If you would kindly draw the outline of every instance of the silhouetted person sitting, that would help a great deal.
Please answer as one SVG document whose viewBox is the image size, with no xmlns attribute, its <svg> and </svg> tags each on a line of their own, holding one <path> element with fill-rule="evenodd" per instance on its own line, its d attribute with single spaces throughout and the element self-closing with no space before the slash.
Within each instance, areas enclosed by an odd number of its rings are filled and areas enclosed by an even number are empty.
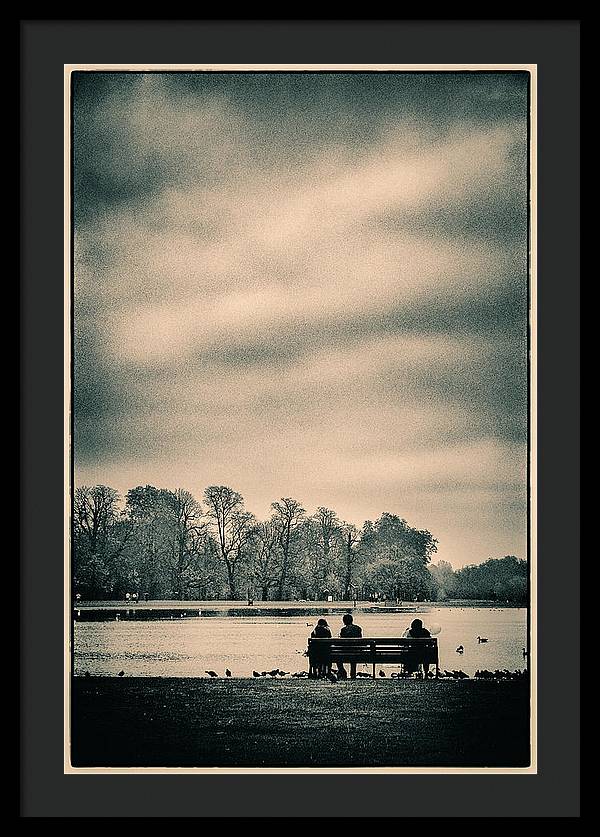
<svg viewBox="0 0 600 837">
<path fill-rule="evenodd" d="M 417 618 L 412 621 L 410 628 L 405 631 L 403 635 L 406 638 L 414 638 L 418 639 L 431 637 L 431 633 L 423 625 L 422 620 Z M 420 654 L 417 651 L 414 655 L 412 654 L 404 665 L 404 669 L 409 673 L 414 673 L 422 662 L 425 677 L 428 677 L 429 667 L 429 663 L 424 661 Z"/>
<path fill-rule="evenodd" d="M 362 638 L 362 631 L 361 627 L 353 623 L 353 618 L 351 614 L 344 614 L 343 619 L 344 624 L 340 631 L 340 637 L 345 638 Z M 338 679 L 347 679 L 347 673 L 341 661 L 338 665 Z M 356 679 L 356 662 L 350 662 L 350 679 Z"/>
<path fill-rule="evenodd" d="M 331 638 L 332 635 L 327 622 L 323 617 L 317 621 L 317 623 L 311 634 L 311 638 Z M 324 661 L 323 662 L 319 661 L 315 666 L 311 665 L 310 669 L 309 676 L 315 678 L 315 677 L 319 678 L 327 676 L 330 671 L 330 665 Z"/>
</svg>

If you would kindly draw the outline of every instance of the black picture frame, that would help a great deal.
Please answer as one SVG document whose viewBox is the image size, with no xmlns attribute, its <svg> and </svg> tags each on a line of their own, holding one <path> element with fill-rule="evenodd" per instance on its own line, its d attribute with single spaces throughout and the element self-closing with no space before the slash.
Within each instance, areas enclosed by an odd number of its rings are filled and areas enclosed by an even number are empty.
<svg viewBox="0 0 600 837">
<path fill-rule="evenodd" d="M 579 625 L 579 29 L 579 21 L 211 21 L 107 21 L 21 20 L 21 488 L 21 816 L 96 817 L 512 817 L 529 816 L 572 817 L 579 816 L 579 659 L 573 648 L 574 626 Z M 64 540 L 64 203 L 63 135 L 64 64 L 80 63 L 393 64 L 537 64 L 538 71 L 538 630 L 538 775 L 410 775 L 406 774 L 298 775 L 64 775 L 64 661 L 63 559 Z M 335 790 L 349 801 L 341 811 L 328 801 Z M 354 805 L 356 790 L 369 804 Z"/>
</svg>

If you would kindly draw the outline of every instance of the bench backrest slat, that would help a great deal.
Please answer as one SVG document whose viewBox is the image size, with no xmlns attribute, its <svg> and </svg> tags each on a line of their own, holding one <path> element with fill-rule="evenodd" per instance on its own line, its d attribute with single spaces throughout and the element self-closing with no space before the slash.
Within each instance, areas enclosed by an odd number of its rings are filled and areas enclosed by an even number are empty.
<svg viewBox="0 0 600 837">
<path fill-rule="evenodd" d="M 438 662 L 438 646 L 436 637 L 335 637 L 324 639 L 311 638 L 308 641 L 308 655 L 311 660 L 326 660 L 355 662 L 401 662 L 407 658 L 420 657 L 424 662 Z"/>
</svg>

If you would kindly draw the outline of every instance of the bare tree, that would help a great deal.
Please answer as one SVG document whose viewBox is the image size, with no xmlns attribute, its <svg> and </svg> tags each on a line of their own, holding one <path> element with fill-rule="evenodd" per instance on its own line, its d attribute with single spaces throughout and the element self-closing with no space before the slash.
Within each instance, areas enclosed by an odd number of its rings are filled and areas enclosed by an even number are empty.
<svg viewBox="0 0 600 837">
<path fill-rule="evenodd" d="M 74 497 L 73 520 L 75 535 L 80 537 L 85 543 L 90 554 L 95 555 L 105 550 L 109 537 L 110 529 L 119 517 L 119 495 L 115 490 L 103 485 L 98 485 L 93 487 L 83 486 L 76 489 Z"/>
<path fill-rule="evenodd" d="M 269 590 L 278 583 L 280 568 L 279 530 L 273 519 L 256 525 L 252 532 L 253 555 L 252 576 L 253 582 L 260 591 L 263 600 L 268 600 Z"/>
<path fill-rule="evenodd" d="M 253 516 L 243 508 L 243 496 L 226 486 L 210 486 L 204 490 L 204 498 L 208 508 L 207 515 L 211 521 L 215 531 L 220 557 L 226 567 L 228 584 L 231 598 L 236 599 L 238 594 L 237 583 L 239 572 L 246 556 L 246 548 L 254 520 Z"/>
<path fill-rule="evenodd" d="M 194 579 L 193 566 L 203 552 L 207 533 L 205 525 L 202 521 L 203 513 L 201 505 L 197 502 L 190 492 L 178 488 L 175 492 L 168 492 L 171 529 L 170 558 L 172 588 L 181 599 L 185 598 L 187 588 L 190 582 Z"/>
<path fill-rule="evenodd" d="M 291 550 L 294 536 L 298 528 L 302 523 L 305 510 L 298 501 L 291 498 L 281 498 L 281 502 L 275 502 L 270 505 L 274 511 L 272 519 L 278 530 L 278 538 L 282 556 L 278 586 L 278 599 L 283 600 L 285 587 L 290 566 Z"/>
<path fill-rule="evenodd" d="M 356 588 L 356 569 L 358 560 L 360 540 L 360 532 L 354 524 L 344 522 L 341 524 L 340 535 L 342 545 L 343 587 L 343 594 L 345 599 L 353 598 L 350 592 Z"/>
<path fill-rule="evenodd" d="M 136 582 L 133 586 L 149 593 L 154 597 L 163 590 L 165 573 L 164 568 L 169 556 L 168 492 L 146 484 L 132 489 L 127 492 L 125 512 L 132 526 L 132 537 L 127 553 L 132 575 Z"/>
<path fill-rule="evenodd" d="M 339 542 L 340 522 L 335 512 L 325 507 L 319 507 L 311 519 L 315 529 L 315 546 L 318 552 L 318 559 L 320 574 L 319 584 L 321 589 L 317 591 L 320 595 L 336 583 L 333 564 L 336 548 Z"/>
<path fill-rule="evenodd" d="M 94 597 L 111 592 L 117 582 L 121 565 L 118 561 L 131 535 L 131 527 L 120 511 L 118 493 L 113 489 L 103 485 L 98 485 L 93 487 L 83 486 L 77 488 L 74 494 L 73 511 L 73 531 L 74 577 L 75 586 L 81 586 L 87 589 L 88 594 Z"/>
</svg>

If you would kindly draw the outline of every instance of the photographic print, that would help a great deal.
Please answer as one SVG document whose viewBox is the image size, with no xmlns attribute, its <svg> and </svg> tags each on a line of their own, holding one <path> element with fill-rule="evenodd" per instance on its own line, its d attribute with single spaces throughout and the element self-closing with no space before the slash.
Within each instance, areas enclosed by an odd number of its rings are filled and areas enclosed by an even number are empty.
<svg viewBox="0 0 600 837">
<path fill-rule="evenodd" d="M 66 771 L 120 770 L 535 772 L 535 535 L 532 524 L 535 417 L 531 382 L 535 375 L 534 119 L 535 67 L 154 67 L 65 67 L 68 237 L 68 539 L 65 571 L 67 663 Z"/>
</svg>

